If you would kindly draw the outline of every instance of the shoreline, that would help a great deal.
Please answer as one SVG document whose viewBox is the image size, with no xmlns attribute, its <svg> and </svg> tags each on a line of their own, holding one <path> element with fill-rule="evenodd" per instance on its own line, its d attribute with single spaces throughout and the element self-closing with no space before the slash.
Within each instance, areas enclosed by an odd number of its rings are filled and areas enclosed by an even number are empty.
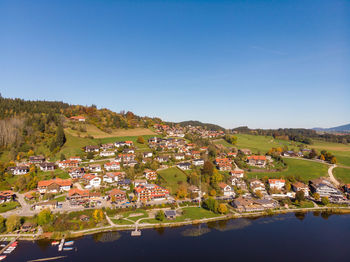
<svg viewBox="0 0 350 262">
<path fill-rule="evenodd" d="M 314 207 L 312 208 L 289 209 L 283 210 L 272 210 L 271 214 L 268 210 L 256 212 L 246 213 L 241 213 L 229 214 L 212 218 L 208 218 L 193 220 L 178 222 L 170 222 L 153 224 L 147 223 L 149 224 L 127 225 L 113 226 L 111 225 L 98 228 L 94 228 L 77 231 L 73 231 L 61 232 L 69 234 L 64 237 L 72 239 L 94 234 L 100 233 L 120 231 L 130 231 L 135 230 L 136 227 L 139 230 L 143 229 L 180 227 L 190 225 L 196 225 L 211 222 L 243 218 L 249 218 L 273 216 L 282 214 L 295 213 L 306 213 L 318 211 L 322 212 L 327 211 L 331 213 L 340 215 L 345 214 L 350 214 L 350 207 Z M 47 239 L 48 240 L 56 240 L 61 238 L 44 237 L 43 235 L 29 234 L 0 234 L 0 237 L 5 238 L 11 238 L 16 237 L 20 240 L 24 240 L 31 241 Z"/>
</svg>

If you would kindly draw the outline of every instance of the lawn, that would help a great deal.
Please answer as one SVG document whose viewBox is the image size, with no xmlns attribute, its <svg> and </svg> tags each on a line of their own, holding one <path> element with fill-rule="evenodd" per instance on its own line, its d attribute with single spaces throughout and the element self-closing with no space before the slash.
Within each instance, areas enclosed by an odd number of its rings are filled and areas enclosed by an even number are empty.
<svg viewBox="0 0 350 262">
<path fill-rule="evenodd" d="M 337 167 L 333 169 L 333 173 L 337 180 L 341 181 L 343 183 L 350 183 L 350 169 Z"/>
<path fill-rule="evenodd" d="M 12 202 L 6 202 L 0 205 L 0 213 L 3 213 L 16 208 L 17 207 L 21 205 L 19 203 L 15 201 L 10 201 Z"/>
<path fill-rule="evenodd" d="M 281 140 L 277 140 L 270 136 L 249 135 L 247 134 L 234 134 L 237 138 L 237 144 L 233 146 L 225 141 L 226 140 L 220 139 L 215 141 L 216 144 L 220 144 L 227 147 L 236 147 L 240 149 L 245 148 L 251 149 L 253 153 L 257 153 L 259 152 L 264 153 L 268 151 L 273 147 L 282 147 L 286 145 L 291 149 L 296 148 L 298 144 L 298 143 L 291 141 Z"/>
<path fill-rule="evenodd" d="M 142 220 L 142 223 L 151 223 L 155 224 L 160 223 L 179 222 L 181 222 L 191 220 L 197 220 L 207 218 L 211 218 L 221 216 L 218 214 L 216 214 L 203 208 L 199 207 L 186 207 L 182 209 L 183 211 L 183 215 L 179 216 L 172 220 L 168 220 L 166 219 L 161 222 L 161 221 L 154 219 L 148 219 Z"/>
<path fill-rule="evenodd" d="M 172 167 L 172 168 L 165 169 L 160 171 L 158 171 L 158 173 L 164 180 L 166 182 L 165 187 L 169 189 L 171 194 L 175 194 L 177 192 L 179 185 L 181 182 L 185 184 L 186 184 L 187 178 L 187 177 L 181 170 L 176 167 Z"/>
<path fill-rule="evenodd" d="M 56 200 L 58 202 L 62 202 L 66 201 L 66 196 L 64 195 L 59 197 L 58 197 L 53 200 Z"/>
<path fill-rule="evenodd" d="M 59 159 L 61 154 L 64 154 L 67 158 L 71 156 L 79 156 L 83 155 L 83 150 L 81 149 L 85 146 L 90 145 L 94 145 L 98 144 L 98 140 L 80 137 L 78 137 L 74 136 L 66 132 L 66 142 L 60 151 L 56 154 L 55 159 Z"/>
<path fill-rule="evenodd" d="M 339 165 L 341 165 L 350 166 L 350 145 L 347 145 L 339 143 L 334 143 L 322 141 L 314 140 L 314 144 L 309 146 L 310 148 L 314 148 L 318 150 L 318 151 L 325 150 L 332 152 L 336 157 Z"/>
<path fill-rule="evenodd" d="M 253 172 L 247 173 L 248 178 L 263 177 L 267 176 L 270 178 L 275 178 L 286 177 L 290 176 L 299 177 L 301 181 L 307 182 L 310 180 L 318 178 L 324 176 L 328 176 L 328 165 L 320 163 L 299 159 L 283 159 L 288 166 L 286 170 L 279 172 Z"/>
<path fill-rule="evenodd" d="M 111 219 L 113 223 L 117 224 L 118 225 L 132 225 L 135 224 L 131 222 L 123 219 Z"/>
<path fill-rule="evenodd" d="M 145 218 L 149 216 L 147 212 L 147 211 L 141 209 L 137 209 L 137 210 L 130 211 L 122 214 L 124 218 L 128 218 L 128 219 L 136 222 L 138 219 Z M 136 216 L 133 216 L 134 215 Z"/>
<path fill-rule="evenodd" d="M 98 139 L 99 138 L 117 137 L 132 136 L 149 135 L 153 135 L 155 134 L 152 130 L 145 128 L 121 129 L 113 129 L 111 133 L 107 133 L 101 130 L 94 125 L 90 124 L 85 124 L 84 127 L 86 128 L 86 132 L 81 132 L 78 130 L 73 130 L 70 128 L 66 128 L 65 131 L 70 134 L 76 136 L 79 134 L 83 136 L 87 136 L 88 135 Z"/>
</svg>

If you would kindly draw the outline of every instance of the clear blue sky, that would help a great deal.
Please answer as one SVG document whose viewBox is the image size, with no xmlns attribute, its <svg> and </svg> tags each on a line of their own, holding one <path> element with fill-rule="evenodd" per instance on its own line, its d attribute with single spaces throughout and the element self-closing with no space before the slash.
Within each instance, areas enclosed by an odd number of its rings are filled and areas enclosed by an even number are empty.
<svg viewBox="0 0 350 262">
<path fill-rule="evenodd" d="M 350 123 L 350 1 L 329 0 L 237 1 L 80 1 L 69 0 L 31 1 L 1 0 L 0 5 L 0 91 L 3 97 L 18 97 L 26 99 L 60 100 L 70 103 L 110 108 L 115 111 L 129 110 L 139 115 L 156 116 L 169 121 L 197 120 L 216 123 L 228 128 L 245 125 L 256 128 L 299 127 L 327 127 Z"/>
</svg>

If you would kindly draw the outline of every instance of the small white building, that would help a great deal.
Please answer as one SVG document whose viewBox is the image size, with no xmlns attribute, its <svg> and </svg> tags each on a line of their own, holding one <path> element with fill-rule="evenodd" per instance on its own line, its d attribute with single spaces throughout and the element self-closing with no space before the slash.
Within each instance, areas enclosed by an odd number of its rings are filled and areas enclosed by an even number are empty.
<svg viewBox="0 0 350 262">
<path fill-rule="evenodd" d="M 285 185 L 285 180 L 283 179 L 270 179 L 268 180 L 269 184 L 269 185 L 271 189 L 274 188 L 280 190 L 282 190 Z"/>
</svg>

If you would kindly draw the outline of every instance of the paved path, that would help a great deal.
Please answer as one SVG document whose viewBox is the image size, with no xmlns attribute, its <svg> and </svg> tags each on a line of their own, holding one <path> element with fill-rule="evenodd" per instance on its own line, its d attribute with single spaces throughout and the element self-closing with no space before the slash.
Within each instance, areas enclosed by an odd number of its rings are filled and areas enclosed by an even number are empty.
<svg viewBox="0 0 350 262">
<path fill-rule="evenodd" d="M 328 170 L 328 174 L 332 183 L 334 183 L 337 187 L 341 184 L 334 178 L 336 177 L 334 177 L 332 172 L 335 167 L 337 167 L 337 165 L 333 165 L 331 166 L 330 166 Z"/>
</svg>

